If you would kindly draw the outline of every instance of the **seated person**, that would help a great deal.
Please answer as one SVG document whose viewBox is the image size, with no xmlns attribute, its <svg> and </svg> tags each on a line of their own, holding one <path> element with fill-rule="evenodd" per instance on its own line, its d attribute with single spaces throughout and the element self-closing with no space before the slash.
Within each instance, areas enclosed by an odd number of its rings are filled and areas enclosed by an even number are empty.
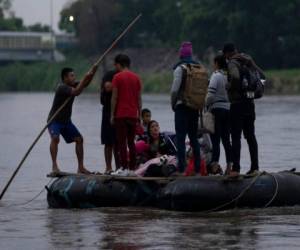
<svg viewBox="0 0 300 250">
<path fill-rule="evenodd" d="M 163 155 L 174 155 L 176 152 L 165 135 L 162 133 L 160 133 L 160 129 L 159 125 L 157 121 L 153 120 L 149 122 L 148 127 L 148 131 L 147 135 L 136 142 L 137 161 L 137 165 L 143 164 L 144 163 L 152 159 L 159 157 Z"/>
<path fill-rule="evenodd" d="M 151 112 L 150 110 L 145 108 L 146 109 L 142 109 L 141 114 L 142 124 L 138 123 L 136 127 L 136 141 L 145 140 L 148 134 L 148 125 L 151 120 Z"/>
<path fill-rule="evenodd" d="M 144 130 L 144 133 L 147 133 L 149 122 L 150 124 L 151 118 L 151 111 L 149 109 L 145 108 L 143 110 L 142 108 L 141 114 L 142 122 L 142 126 Z"/>
<path fill-rule="evenodd" d="M 160 132 L 160 128 L 158 122 L 154 120 L 151 120 L 148 125 L 148 132 L 147 143 L 149 146 L 148 154 L 149 158 L 150 159 L 162 156 L 163 155 L 170 154 L 170 151 L 166 140 L 163 134 L 161 133 Z"/>
</svg>

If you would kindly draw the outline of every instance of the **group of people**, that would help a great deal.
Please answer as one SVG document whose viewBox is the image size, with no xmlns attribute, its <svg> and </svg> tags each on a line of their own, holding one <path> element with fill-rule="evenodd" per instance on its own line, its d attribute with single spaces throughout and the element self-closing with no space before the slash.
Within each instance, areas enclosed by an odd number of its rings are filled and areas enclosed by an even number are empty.
<svg viewBox="0 0 300 250">
<path fill-rule="evenodd" d="M 214 71 L 210 78 L 206 97 L 202 109 L 208 110 L 213 114 L 214 120 L 214 131 L 211 135 L 213 149 L 211 161 L 207 163 L 208 172 L 212 174 L 223 173 L 219 164 L 220 152 L 220 141 L 223 144 L 227 163 L 225 174 L 233 176 L 239 175 L 241 167 L 240 165 L 241 137 L 243 133 L 249 147 L 251 162 L 250 170 L 246 174 L 255 174 L 259 171 L 258 152 L 258 147 L 255 132 L 255 106 L 254 99 L 262 97 L 263 87 L 261 79 L 265 78 L 263 72 L 249 55 L 239 53 L 233 43 L 229 43 L 224 45 L 222 53 L 218 54 L 214 59 Z M 197 139 L 197 134 L 199 115 L 202 111 L 194 108 L 189 102 L 189 98 L 185 94 L 187 91 L 188 78 L 192 78 L 192 69 L 191 65 L 200 65 L 193 60 L 192 45 L 189 41 L 182 44 L 180 51 L 180 60 L 174 68 L 174 78 L 171 93 L 171 99 L 172 107 L 175 113 L 175 128 L 177 137 L 178 151 L 178 164 L 179 170 L 182 174 L 186 166 L 185 155 L 185 139 L 188 134 L 193 149 L 195 160 L 195 164 L 194 169 L 196 174 L 199 173 L 200 159 L 200 152 Z M 199 92 L 194 98 L 204 99 Z M 203 75 L 202 80 L 207 81 Z M 198 73 L 194 73 L 196 78 Z"/>
<path fill-rule="evenodd" d="M 214 133 L 210 135 L 212 143 L 212 158 L 206 162 L 208 173 L 212 174 L 223 173 L 219 164 L 220 152 L 220 141 L 222 141 L 225 150 L 227 165 L 225 173 L 234 176 L 239 175 L 240 168 L 241 134 L 243 133 L 248 143 L 251 157 L 251 167 L 249 173 L 254 173 L 259 170 L 258 159 L 258 151 L 254 128 L 255 116 L 254 98 L 248 89 L 244 90 L 243 86 L 245 79 L 243 69 L 244 65 L 249 65 L 262 75 L 263 73 L 250 57 L 237 51 L 234 44 L 226 44 L 222 53 L 214 58 L 214 71 L 209 80 L 207 72 L 203 65 L 193 59 L 192 46 L 191 42 L 183 42 L 179 50 L 180 60 L 174 67 L 174 77 L 171 90 L 171 107 L 175 114 L 175 133 L 164 133 L 160 131 L 159 123 L 151 118 L 151 111 L 142 107 L 142 85 L 139 76 L 130 70 L 131 59 L 125 54 L 118 54 L 114 60 L 115 69 L 106 73 L 103 78 L 101 85 L 101 104 L 103 105 L 101 131 L 101 140 L 104 147 L 104 153 L 106 166 L 105 174 L 120 175 L 146 175 L 148 169 L 152 167 L 152 173 L 157 175 L 157 170 L 165 166 L 164 174 L 186 175 L 187 164 L 191 158 L 194 166 L 190 175 L 200 174 L 200 167 L 204 158 L 199 139 L 204 136 L 199 130 L 199 119 L 203 109 L 209 110 L 214 116 Z M 84 77 L 80 82 L 76 81 L 74 70 L 70 68 L 64 68 L 61 73 L 61 82 L 57 87 L 52 107 L 48 117 L 49 124 L 48 128 L 51 138 L 50 150 L 53 164 L 53 173 L 60 172 L 57 162 L 57 154 L 60 134 L 69 143 L 75 142 L 78 161 L 78 173 L 92 174 L 83 164 L 83 137 L 71 120 L 73 101 L 92 80 L 97 70 L 96 64 Z M 57 115 L 56 112 L 67 100 L 67 104 Z M 190 150 L 186 149 L 186 138 L 188 134 Z M 113 171 L 112 162 L 113 155 L 115 160 L 115 171 Z M 192 154 L 186 153 L 192 150 Z"/>
</svg>

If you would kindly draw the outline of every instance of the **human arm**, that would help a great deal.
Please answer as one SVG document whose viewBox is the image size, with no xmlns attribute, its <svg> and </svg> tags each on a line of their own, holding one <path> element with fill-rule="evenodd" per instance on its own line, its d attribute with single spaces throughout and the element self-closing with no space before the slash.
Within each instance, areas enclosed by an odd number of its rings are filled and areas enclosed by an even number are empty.
<svg viewBox="0 0 300 250">
<path fill-rule="evenodd" d="M 228 80 L 227 87 L 226 85 L 227 90 L 235 89 L 239 89 L 240 81 L 240 74 L 238 66 L 238 62 L 236 62 L 230 61 L 228 64 Z"/>
<path fill-rule="evenodd" d="M 219 78 L 217 73 L 213 73 L 210 80 L 208 88 L 208 92 L 206 98 L 206 106 L 208 107 L 212 105 L 215 101 L 215 98 L 218 87 L 218 84 Z"/>
<path fill-rule="evenodd" d="M 105 105 L 107 97 L 109 96 L 109 101 L 111 100 L 112 86 L 112 82 L 113 78 L 116 73 L 115 71 L 108 71 L 103 77 L 101 85 L 101 104 L 104 105 Z"/>
<path fill-rule="evenodd" d="M 71 89 L 71 94 L 72 96 L 76 96 L 80 95 L 84 88 L 85 88 L 89 85 L 93 78 L 97 70 L 98 66 L 96 63 L 86 74 L 84 77 L 77 86 Z"/>
<path fill-rule="evenodd" d="M 138 82 L 139 86 L 138 99 L 138 116 L 139 122 L 140 120 L 142 117 L 141 118 L 142 103 L 142 84 L 140 78 Z"/>
<path fill-rule="evenodd" d="M 173 77 L 173 81 L 171 89 L 171 106 L 174 111 L 178 98 L 178 96 L 182 81 L 183 71 L 182 67 L 180 66 L 179 66 L 174 70 Z"/>
<path fill-rule="evenodd" d="M 140 121 L 141 117 L 142 103 L 142 96 L 140 91 L 139 95 L 138 104 L 138 118 Z"/>
<path fill-rule="evenodd" d="M 114 124 L 114 119 L 116 106 L 117 102 L 118 94 L 118 89 L 115 87 L 113 87 L 112 91 L 111 106 L 111 124 Z"/>
</svg>

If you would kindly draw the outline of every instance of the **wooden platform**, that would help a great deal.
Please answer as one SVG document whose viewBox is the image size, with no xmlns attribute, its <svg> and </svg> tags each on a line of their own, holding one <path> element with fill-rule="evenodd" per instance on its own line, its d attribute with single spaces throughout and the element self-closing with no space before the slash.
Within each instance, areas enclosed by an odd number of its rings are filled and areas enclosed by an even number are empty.
<svg viewBox="0 0 300 250">
<path fill-rule="evenodd" d="M 52 172 L 47 175 L 48 178 L 60 178 L 68 176 L 82 176 L 88 178 L 97 178 L 105 180 L 122 180 L 127 181 L 125 180 L 140 181 L 145 181 L 168 182 L 173 181 L 177 179 L 201 179 L 205 178 L 218 179 L 226 182 L 229 181 L 240 181 L 246 178 L 251 178 L 257 176 L 244 175 L 240 175 L 236 177 L 224 176 L 217 175 L 205 176 L 181 176 L 159 177 L 151 177 L 129 176 L 119 176 L 100 174 L 83 174 L 67 172 L 62 172 L 54 173 Z"/>
<path fill-rule="evenodd" d="M 60 178 L 68 176 L 83 176 L 89 178 L 111 179 L 126 180 L 133 180 L 138 181 L 136 180 L 149 181 L 170 181 L 174 180 L 178 178 L 197 178 L 196 176 L 186 177 L 182 176 L 178 177 L 177 176 L 171 177 L 150 177 L 130 176 L 116 176 L 112 175 L 96 174 L 84 174 L 65 172 L 60 172 L 58 173 L 50 173 L 46 176 L 49 178 Z"/>
</svg>

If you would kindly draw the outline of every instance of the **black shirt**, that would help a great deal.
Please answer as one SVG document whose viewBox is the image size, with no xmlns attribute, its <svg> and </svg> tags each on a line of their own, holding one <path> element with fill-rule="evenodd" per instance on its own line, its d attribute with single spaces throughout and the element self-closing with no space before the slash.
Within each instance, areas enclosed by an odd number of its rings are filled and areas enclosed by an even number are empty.
<svg viewBox="0 0 300 250">
<path fill-rule="evenodd" d="M 103 106 L 103 115 L 110 116 L 111 110 L 111 104 L 112 92 L 109 92 L 105 91 L 105 83 L 108 82 L 112 82 L 114 75 L 118 72 L 114 71 L 108 71 L 104 76 L 102 80 L 101 89 L 101 94 L 100 99 L 101 103 Z"/>
<path fill-rule="evenodd" d="M 51 110 L 50 111 L 47 121 L 51 118 L 54 114 L 63 104 L 70 96 L 72 98 L 53 120 L 54 121 L 62 123 L 66 123 L 70 121 L 71 121 L 72 110 L 72 106 L 74 101 L 75 96 L 71 96 L 72 89 L 73 88 L 63 83 L 59 83 L 56 89 L 56 90 Z"/>
</svg>

